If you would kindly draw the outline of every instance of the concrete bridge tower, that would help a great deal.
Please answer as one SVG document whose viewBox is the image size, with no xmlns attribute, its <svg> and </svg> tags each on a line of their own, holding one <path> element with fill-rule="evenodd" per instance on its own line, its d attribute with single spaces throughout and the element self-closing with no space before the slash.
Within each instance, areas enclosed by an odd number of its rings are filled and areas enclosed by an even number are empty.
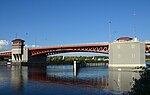
<svg viewBox="0 0 150 95">
<path fill-rule="evenodd" d="M 19 63 L 24 62 L 28 62 L 28 48 L 25 47 L 24 44 L 25 41 L 21 39 L 16 39 L 11 42 L 13 42 L 12 47 L 12 63 Z"/>
<path fill-rule="evenodd" d="M 132 38 L 127 37 L 123 37 L 118 39 L 116 40 L 118 41 L 115 41 L 109 44 L 109 67 L 141 67 L 139 66 L 145 67 L 145 42 L 138 41 L 135 37 L 134 39 Z"/>
</svg>

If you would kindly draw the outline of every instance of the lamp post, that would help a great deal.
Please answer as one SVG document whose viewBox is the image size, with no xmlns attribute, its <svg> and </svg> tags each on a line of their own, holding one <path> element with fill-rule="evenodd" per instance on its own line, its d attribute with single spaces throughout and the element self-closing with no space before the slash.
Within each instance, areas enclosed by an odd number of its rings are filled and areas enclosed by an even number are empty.
<svg viewBox="0 0 150 95">
<path fill-rule="evenodd" d="M 110 30 L 111 26 L 110 28 L 111 22 L 110 20 L 109 23 L 109 42 L 111 42 L 111 32 Z"/>
</svg>

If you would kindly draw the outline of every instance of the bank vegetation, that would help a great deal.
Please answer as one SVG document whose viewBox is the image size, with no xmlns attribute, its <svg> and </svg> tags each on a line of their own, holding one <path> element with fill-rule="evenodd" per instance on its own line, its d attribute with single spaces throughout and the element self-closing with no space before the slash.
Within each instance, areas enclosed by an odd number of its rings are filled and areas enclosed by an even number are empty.
<svg viewBox="0 0 150 95">
<path fill-rule="evenodd" d="M 91 56 L 93 57 L 89 56 L 91 57 L 87 56 L 49 56 L 48 58 L 47 56 L 47 61 L 50 62 L 71 62 L 76 61 L 89 63 L 92 62 L 99 62 L 108 63 L 108 57 L 106 56 Z"/>
</svg>

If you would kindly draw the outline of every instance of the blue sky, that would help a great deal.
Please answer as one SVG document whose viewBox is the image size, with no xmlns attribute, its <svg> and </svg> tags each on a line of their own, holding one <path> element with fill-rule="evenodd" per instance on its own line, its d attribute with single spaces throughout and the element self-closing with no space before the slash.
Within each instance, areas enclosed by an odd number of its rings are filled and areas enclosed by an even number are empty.
<svg viewBox="0 0 150 95">
<path fill-rule="evenodd" d="M 5 40 L 10 41 L 14 39 L 17 32 L 17 38 L 21 38 L 25 40 L 28 45 L 38 44 L 40 46 L 49 46 L 60 45 L 73 44 L 84 43 L 101 42 L 105 42 L 109 41 L 109 23 L 107 22 L 111 21 L 110 29 L 112 36 L 112 40 L 116 39 L 116 38 L 124 36 L 128 36 L 133 37 L 134 35 L 133 30 L 134 22 L 134 18 L 133 14 L 135 9 L 136 17 L 136 27 L 137 37 L 142 40 L 150 40 L 150 0 L 0 0 L 0 40 Z"/>
</svg>

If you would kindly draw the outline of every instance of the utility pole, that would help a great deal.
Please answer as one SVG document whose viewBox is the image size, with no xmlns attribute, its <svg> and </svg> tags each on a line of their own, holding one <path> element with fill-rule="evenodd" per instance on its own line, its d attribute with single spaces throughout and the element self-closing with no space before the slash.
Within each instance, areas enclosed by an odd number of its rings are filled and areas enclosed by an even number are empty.
<svg viewBox="0 0 150 95">
<path fill-rule="evenodd" d="M 111 26 L 110 28 L 111 22 L 110 20 L 109 23 L 109 42 L 111 42 L 111 32 L 110 30 Z"/>
<path fill-rule="evenodd" d="M 17 36 L 18 36 L 16 32 L 15 37 L 17 40 Z"/>
<path fill-rule="evenodd" d="M 35 37 L 35 47 L 37 47 L 37 44 L 36 46 L 37 42 L 37 39 Z"/>
<path fill-rule="evenodd" d="M 136 18 L 135 9 L 134 11 L 134 15 L 133 13 L 134 19 L 134 36 L 136 39 Z"/>
</svg>

